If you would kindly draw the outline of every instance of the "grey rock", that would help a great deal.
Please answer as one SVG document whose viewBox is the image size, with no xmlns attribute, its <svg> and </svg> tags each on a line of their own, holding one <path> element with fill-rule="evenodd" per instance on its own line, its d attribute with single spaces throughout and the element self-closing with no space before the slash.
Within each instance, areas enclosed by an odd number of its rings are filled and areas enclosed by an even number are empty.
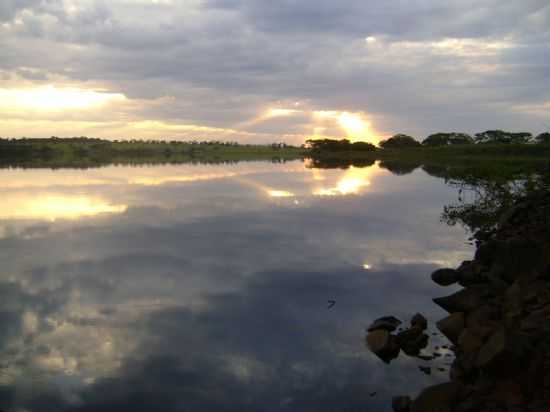
<svg viewBox="0 0 550 412">
<path fill-rule="evenodd" d="M 466 327 L 458 337 L 458 345 L 463 352 L 471 353 L 476 352 L 480 349 L 483 344 L 482 339 Z"/>
<path fill-rule="evenodd" d="M 411 324 L 413 327 L 417 327 L 421 329 L 422 330 L 426 330 L 428 326 L 428 321 L 422 314 L 418 313 L 416 314 L 415 314 L 411 320 Z"/>
<path fill-rule="evenodd" d="M 482 276 L 482 274 L 485 269 L 481 264 L 475 261 L 464 261 L 457 270 L 459 279 L 457 280 L 460 285 L 465 287 L 474 285 L 488 281 L 487 278 Z"/>
<path fill-rule="evenodd" d="M 409 396 L 398 396 L 392 398 L 392 408 L 394 412 L 409 412 L 412 400 Z"/>
<path fill-rule="evenodd" d="M 399 346 L 407 355 L 412 356 L 418 356 L 421 350 L 427 347 L 429 339 L 429 337 L 427 334 L 423 333 L 423 329 L 417 326 L 414 326 L 406 330 L 399 332 L 396 336 L 396 341 Z"/>
<path fill-rule="evenodd" d="M 381 329 L 372 331 L 367 334 L 366 341 L 368 348 L 376 355 L 385 362 L 388 363 L 393 359 L 397 357 L 400 350 L 398 345 L 397 345 L 395 336 L 392 335 L 386 330 Z"/>
<path fill-rule="evenodd" d="M 452 343 L 456 344 L 460 335 L 465 327 L 465 320 L 464 313 L 460 312 L 459 313 L 455 313 L 437 322 L 436 326 Z"/>
<path fill-rule="evenodd" d="M 493 240 L 489 240 L 482 243 L 477 249 L 475 255 L 475 260 L 483 264 L 488 265 L 494 261 L 499 250 L 501 250 L 505 247 L 501 241 Z"/>
<path fill-rule="evenodd" d="M 521 367 L 522 361 L 532 348 L 526 336 L 503 329 L 498 329 L 480 349 L 476 359 L 476 366 L 486 371 L 494 373 L 503 376 L 512 374 Z"/>
<path fill-rule="evenodd" d="M 387 317 L 382 317 L 375 320 L 368 328 L 368 332 L 376 330 L 386 330 L 391 332 L 395 331 L 402 322 L 398 319 L 392 316 L 385 316 Z"/>
<path fill-rule="evenodd" d="M 450 313 L 459 312 L 467 312 L 472 310 L 484 303 L 484 294 L 482 289 L 470 287 L 470 288 L 463 289 L 449 296 L 433 299 L 434 302 L 445 310 Z"/>
<path fill-rule="evenodd" d="M 433 272 L 431 276 L 432 280 L 437 284 L 443 286 L 447 286 L 451 285 L 455 283 L 459 280 L 459 275 L 457 271 L 453 269 L 447 268 L 442 268 L 444 269 L 439 269 Z"/>
<path fill-rule="evenodd" d="M 451 412 L 454 403 L 455 403 L 459 393 L 460 385 L 454 382 L 450 382 L 429 387 L 423 390 L 419 396 L 412 402 L 410 410 L 412 412 Z"/>
</svg>

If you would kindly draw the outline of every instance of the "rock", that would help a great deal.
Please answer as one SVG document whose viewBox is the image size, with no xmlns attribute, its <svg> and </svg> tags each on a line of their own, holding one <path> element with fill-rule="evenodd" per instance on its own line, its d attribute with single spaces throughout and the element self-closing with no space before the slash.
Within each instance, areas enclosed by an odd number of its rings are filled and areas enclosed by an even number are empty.
<svg viewBox="0 0 550 412">
<path fill-rule="evenodd" d="M 420 366 L 419 365 L 419 370 L 427 375 L 431 375 L 431 369 L 430 367 Z"/>
<path fill-rule="evenodd" d="M 433 299 L 433 301 L 449 313 L 460 312 L 467 312 L 472 310 L 484 303 L 484 294 L 482 289 L 470 287 L 470 288 L 463 289 L 451 295 Z"/>
<path fill-rule="evenodd" d="M 410 409 L 411 412 L 451 412 L 453 404 L 455 403 L 460 389 L 460 385 L 454 382 L 450 382 L 433 386 L 423 390 L 419 396 L 412 402 Z"/>
<path fill-rule="evenodd" d="M 431 276 L 432 280 L 437 284 L 443 286 L 448 286 L 453 284 L 457 282 L 459 278 L 459 274 L 456 270 L 447 268 L 442 268 L 444 269 L 439 269 L 433 272 Z"/>
<path fill-rule="evenodd" d="M 412 402 L 410 397 L 408 396 L 396 396 L 398 397 L 393 397 L 392 402 L 392 408 L 394 412 L 409 412 L 410 410 L 411 402 Z"/>
<path fill-rule="evenodd" d="M 498 250 L 503 248 L 502 242 L 494 240 L 489 240 L 482 243 L 477 249 L 475 255 L 475 260 L 485 265 L 489 265 L 493 262 L 496 257 Z"/>
<path fill-rule="evenodd" d="M 504 329 L 498 329 L 481 348 L 476 359 L 476 366 L 486 371 L 503 376 L 508 376 L 516 372 L 521 366 L 521 362 L 528 353 L 530 349 L 530 345 L 526 337 L 517 333 L 513 333 Z"/>
<path fill-rule="evenodd" d="M 385 349 L 389 343 L 390 339 L 390 333 L 385 330 L 375 330 L 368 333 L 367 338 L 367 342 L 369 349 L 373 352 L 377 354 Z"/>
<path fill-rule="evenodd" d="M 493 276 L 496 276 L 510 283 L 514 282 L 518 278 L 536 279 L 538 275 L 545 265 L 544 260 L 544 253 L 539 245 L 533 243 L 533 242 L 520 239 L 512 239 L 505 242 L 501 242 L 491 272 Z"/>
<path fill-rule="evenodd" d="M 422 330 L 426 330 L 428 326 L 428 321 L 422 314 L 418 313 L 416 314 L 415 314 L 411 320 L 411 326 L 420 328 Z"/>
<path fill-rule="evenodd" d="M 465 287 L 474 285 L 485 282 L 487 281 L 486 277 L 481 276 L 485 268 L 479 263 L 475 261 L 464 261 L 457 270 L 459 278 L 458 282 L 461 286 Z"/>
<path fill-rule="evenodd" d="M 421 350 L 427 347 L 429 339 L 428 335 L 424 334 L 422 329 L 418 327 L 413 327 L 401 332 L 396 335 L 396 341 L 398 345 L 407 355 L 412 356 L 418 356 Z"/>
<path fill-rule="evenodd" d="M 481 404 L 480 400 L 471 398 L 470 398 L 463 401 L 462 401 L 455 406 L 453 412 L 479 412 L 481 409 Z"/>
<path fill-rule="evenodd" d="M 368 333 L 366 339 L 367 344 L 370 350 L 386 363 L 388 363 L 392 360 L 398 356 L 400 350 L 398 345 L 397 345 L 395 337 L 386 330 L 379 329 L 381 330 L 375 330 Z"/>
<path fill-rule="evenodd" d="M 459 313 L 455 313 L 437 322 L 437 327 L 452 343 L 456 344 L 460 335 L 464 329 L 465 325 L 464 313 L 460 312 Z"/>
<path fill-rule="evenodd" d="M 474 334 L 482 340 L 484 340 L 490 336 L 497 329 L 498 321 L 501 317 L 501 316 L 498 310 L 488 305 L 483 305 L 466 314 L 466 327 Z"/>
<path fill-rule="evenodd" d="M 476 367 L 475 363 L 476 361 L 477 353 L 467 353 L 463 352 L 456 357 L 453 362 L 451 366 L 450 377 L 452 381 L 459 381 L 461 382 L 465 381 L 472 376 L 476 374 Z"/>
<path fill-rule="evenodd" d="M 385 316 L 387 317 L 382 317 L 375 320 L 368 328 L 368 332 L 376 330 L 385 330 L 391 332 L 395 331 L 402 322 L 398 319 L 392 316 Z"/>
<path fill-rule="evenodd" d="M 466 327 L 458 337 L 458 345 L 462 351 L 469 353 L 477 352 L 481 347 L 483 345 L 483 341 L 476 335 L 470 330 Z"/>
</svg>

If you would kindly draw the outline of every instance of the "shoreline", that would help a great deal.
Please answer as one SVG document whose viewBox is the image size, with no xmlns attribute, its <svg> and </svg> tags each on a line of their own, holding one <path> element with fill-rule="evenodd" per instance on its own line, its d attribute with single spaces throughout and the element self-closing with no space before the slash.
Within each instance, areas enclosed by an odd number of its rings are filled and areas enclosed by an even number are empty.
<svg viewBox="0 0 550 412">
<path fill-rule="evenodd" d="M 473 260 L 464 262 L 456 269 L 439 269 L 432 274 L 432 280 L 441 286 L 460 284 L 463 288 L 454 294 L 434 299 L 436 303 L 450 315 L 437 322 L 437 328 L 450 341 L 455 357 L 451 367 L 448 382 L 426 388 L 414 400 L 407 396 L 396 396 L 391 404 L 395 412 L 506 412 L 527 411 L 540 412 L 550 410 L 550 192 L 536 191 L 518 200 L 502 217 L 497 228 L 489 232 L 476 234 L 477 246 Z M 417 356 L 427 343 L 424 330 L 411 321 L 411 328 L 396 335 L 390 334 L 396 328 L 378 320 L 372 324 L 367 340 L 370 349 L 388 363 L 402 350 L 411 356 Z M 412 345 L 414 350 L 412 354 L 404 350 Z"/>
</svg>

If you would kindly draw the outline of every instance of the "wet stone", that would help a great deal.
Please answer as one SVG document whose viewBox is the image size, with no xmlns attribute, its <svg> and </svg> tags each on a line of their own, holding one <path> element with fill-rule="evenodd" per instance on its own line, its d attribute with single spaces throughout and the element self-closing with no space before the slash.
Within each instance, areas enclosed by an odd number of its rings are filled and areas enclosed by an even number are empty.
<svg viewBox="0 0 550 412">
<path fill-rule="evenodd" d="M 431 276 L 432 280 L 437 284 L 443 286 L 447 286 L 451 285 L 455 283 L 459 280 L 459 274 L 456 269 L 442 268 L 444 269 L 439 269 L 433 272 Z"/>
<path fill-rule="evenodd" d="M 456 343 L 465 326 L 464 313 L 460 312 L 459 313 L 455 313 L 437 322 L 437 327 L 451 342 Z"/>
<path fill-rule="evenodd" d="M 387 316 L 376 319 L 368 328 L 368 332 L 379 330 L 385 330 L 391 332 L 395 331 L 402 322 L 398 319 L 392 316 Z"/>
<path fill-rule="evenodd" d="M 421 329 L 422 330 L 426 330 L 428 326 L 428 321 L 422 314 L 418 313 L 413 316 L 413 317 L 410 322 L 412 327 L 417 327 Z"/>
</svg>

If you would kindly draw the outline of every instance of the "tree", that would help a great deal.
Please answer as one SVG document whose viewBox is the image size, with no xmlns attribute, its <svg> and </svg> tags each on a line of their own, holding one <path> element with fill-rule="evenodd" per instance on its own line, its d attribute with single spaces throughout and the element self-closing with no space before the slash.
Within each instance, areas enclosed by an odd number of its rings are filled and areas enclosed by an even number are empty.
<svg viewBox="0 0 550 412">
<path fill-rule="evenodd" d="M 536 137 L 536 142 L 540 144 L 550 144 L 550 134 L 549 132 L 546 132 L 542 133 Z"/>
<path fill-rule="evenodd" d="M 403 134 L 398 134 L 386 140 L 381 141 L 379 144 L 382 148 L 387 149 L 396 149 L 405 148 L 420 147 L 421 145 L 417 140 L 410 136 Z"/>
<path fill-rule="evenodd" d="M 326 151 L 330 152 L 345 151 L 350 151 L 352 146 L 349 140 L 345 139 L 340 140 L 326 139 L 320 139 L 316 140 L 314 139 L 310 139 L 305 142 L 309 147 L 315 151 Z"/>
<path fill-rule="evenodd" d="M 428 136 L 422 143 L 422 145 L 431 147 L 436 146 L 456 145 L 461 144 L 473 144 L 474 142 L 473 138 L 470 135 L 462 133 L 438 133 Z"/>
<path fill-rule="evenodd" d="M 306 147 L 307 147 L 315 151 L 338 152 L 347 151 L 360 151 L 364 152 L 377 150 L 375 146 L 367 142 L 358 142 L 352 143 L 346 139 L 339 140 L 327 139 L 310 139 L 306 141 Z"/>
<path fill-rule="evenodd" d="M 516 133 L 499 130 L 489 130 L 484 132 L 476 134 L 475 137 L 476 143 L 495 143 L 516 144 L 520 144 L 529 142 L 533 137 L 531 133 L 525 132 L 520 132 Z"/>
<path fill-rule="evenodd" d="M 352 144 L 352 150 L 355 151 L 360 151 L 364 152 L 375 151 L 376 147 L 372 144 L 367 142 L 356 142 Z"/>
</svg>

